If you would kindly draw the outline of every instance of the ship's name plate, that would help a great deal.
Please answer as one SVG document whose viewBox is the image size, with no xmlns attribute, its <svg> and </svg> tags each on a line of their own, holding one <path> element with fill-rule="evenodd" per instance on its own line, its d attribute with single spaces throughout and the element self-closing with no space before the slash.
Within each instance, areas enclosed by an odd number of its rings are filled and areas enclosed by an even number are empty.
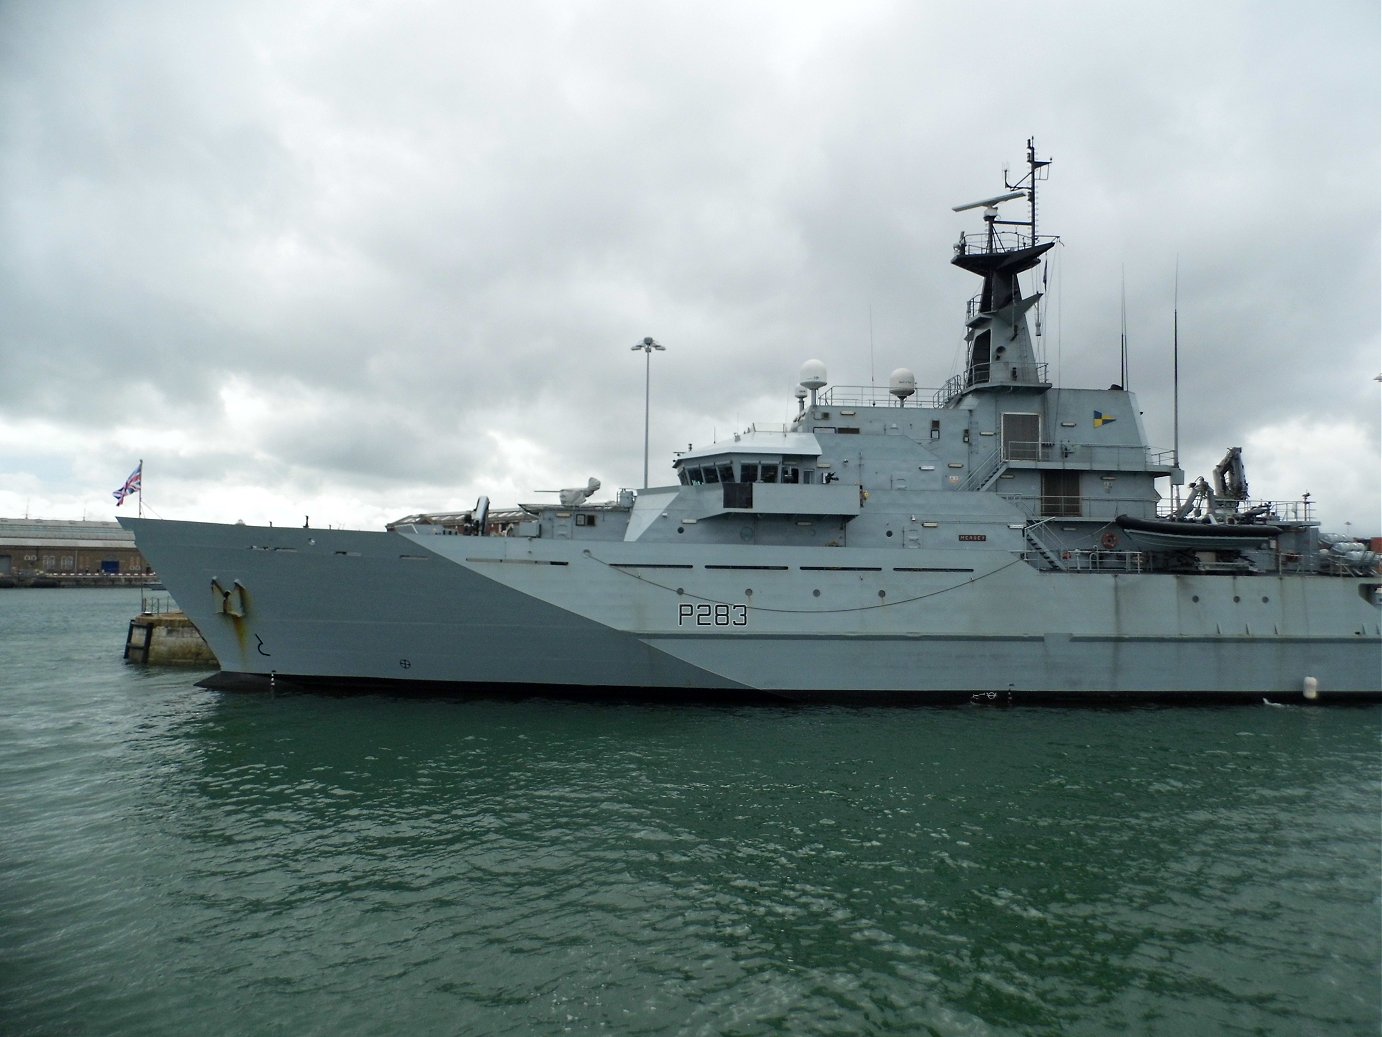
<svg viewBox="0 0 1382 1037">
<path fill-rule="evenodd" d="M 679 603 L 678 608 L 678 626 L 719 627 L 740 627 L 747 626 L 747 604 L 713 603 Z"/>
<path fill-rule="evenodd" d="M 968 534 L 962 533 L 958 535 L 959 542 L 986 542 L 987 538 L 986 534 Z"/>
</svg>

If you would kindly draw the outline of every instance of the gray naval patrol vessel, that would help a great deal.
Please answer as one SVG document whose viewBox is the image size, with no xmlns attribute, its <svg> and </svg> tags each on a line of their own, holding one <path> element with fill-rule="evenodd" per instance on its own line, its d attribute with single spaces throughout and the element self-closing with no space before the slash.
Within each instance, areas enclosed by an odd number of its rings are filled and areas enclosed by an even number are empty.
<svg viewBox="0 0 1382 1037">
<path fill-rule="evenodd" d="M 1039 266 L 1055 240 L 1036 235 L 1036 190 L 1048 171 L 1029 140 L 1026 173 L 1004 193 L 966 207 L 983 210 L 983 234 L 960 238 L 951 261 L 983 282 L 964 314 L 964 367 L 938 391 L 918 391 L 911 371 L 895 371 L 887 388 L 828 386 L 824 366 L 812 360 L 802 368 L 797 418 L 788 425 L 758 426 L 675 457 L 676 482 L 595 502 L 598 480 L 549 502 L 500 513 L 482 499 L 470 513 L 410 515 L 381 531 L 322 530 L 121 518 L 166 585 L 208 641 L 223 670 L 205 683 L 649 695 L 923 703 L 963 700 L 1283 699 L 1333 701 L 1382 698 L 1382 627 L 1376 557 L 1342 537 L 1322 535 L 1307 502 L 1250 501 L 1239 450 L 1231 450 L 1211 476 L 1186 486 L 1173 452 L 1148 448 L 1136 398 L 1128 390 L 1054 387 L 1034 349 L 1028 319 L 1041 294 L 1023 293 L 1018 276 Z M 1000 204 L 1026 199 L 1028 220 L 999 220 Z"/>
</svg>

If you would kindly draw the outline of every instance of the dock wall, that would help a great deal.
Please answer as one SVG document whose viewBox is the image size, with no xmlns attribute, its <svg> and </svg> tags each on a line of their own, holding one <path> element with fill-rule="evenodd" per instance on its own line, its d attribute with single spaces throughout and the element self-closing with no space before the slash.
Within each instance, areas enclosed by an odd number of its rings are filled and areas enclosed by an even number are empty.
<svg viewBox="0 0 1382 1037">
<path fill-rule="evenodd" d="M 127 662 L 144 665 L 218 666 L 217 659 L 199 632 L 186 615 L 178 611 L 159 614 L 143 613 L 130 620 L 123 657 Z"/>
</svg>

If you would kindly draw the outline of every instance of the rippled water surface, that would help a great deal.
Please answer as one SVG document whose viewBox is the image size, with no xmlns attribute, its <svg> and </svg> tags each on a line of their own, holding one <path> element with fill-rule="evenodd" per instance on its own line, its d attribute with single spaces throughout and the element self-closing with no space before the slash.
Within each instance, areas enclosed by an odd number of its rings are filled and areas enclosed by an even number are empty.
<svg viewBox="0 0 1382 1037">
<path fill-rule="evenodd" d="M 139 602 L 129 591 L 5 591 L 0 604 L 0 1034 L 581 1034 L 1378 1034 L 1380 1026 L 1382 709 L 1355 708 L 879 709 L 669 706 L 212 693 L 191 686 L 202 673 L 130 669 L 119 660 L 125 624 Z"/>
</svg>

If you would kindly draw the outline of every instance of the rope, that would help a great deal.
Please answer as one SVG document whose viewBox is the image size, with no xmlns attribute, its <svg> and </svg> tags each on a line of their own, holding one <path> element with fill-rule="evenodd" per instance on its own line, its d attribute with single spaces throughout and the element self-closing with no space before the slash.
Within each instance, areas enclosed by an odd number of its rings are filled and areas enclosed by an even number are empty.
<svg viewBox="0 0 1382 1037">
<path fill-rule="evenodd" d="M 775 608 L 744 603 L 749 610 L 766 613 L 823 615 L 858 612 L 911 604 L 954 591 L 964 589 L 1022 562 L 1022 558 L 1014 558 L 1003 566 L 957 584 L 907 598 L 848 608 L 803 609 Z M 638 573 L 629 571 L 617 565 L 596 557 L 587 549 L 583 553 L 592 560 L 622 575 L 671 593 L 678 593 L 676 588 L 663 585 Z M 678 595 L 697 601 L 716 604 L 725 604 L 718 599 L 706 597 L 683 590 Z"/>
</svg>

